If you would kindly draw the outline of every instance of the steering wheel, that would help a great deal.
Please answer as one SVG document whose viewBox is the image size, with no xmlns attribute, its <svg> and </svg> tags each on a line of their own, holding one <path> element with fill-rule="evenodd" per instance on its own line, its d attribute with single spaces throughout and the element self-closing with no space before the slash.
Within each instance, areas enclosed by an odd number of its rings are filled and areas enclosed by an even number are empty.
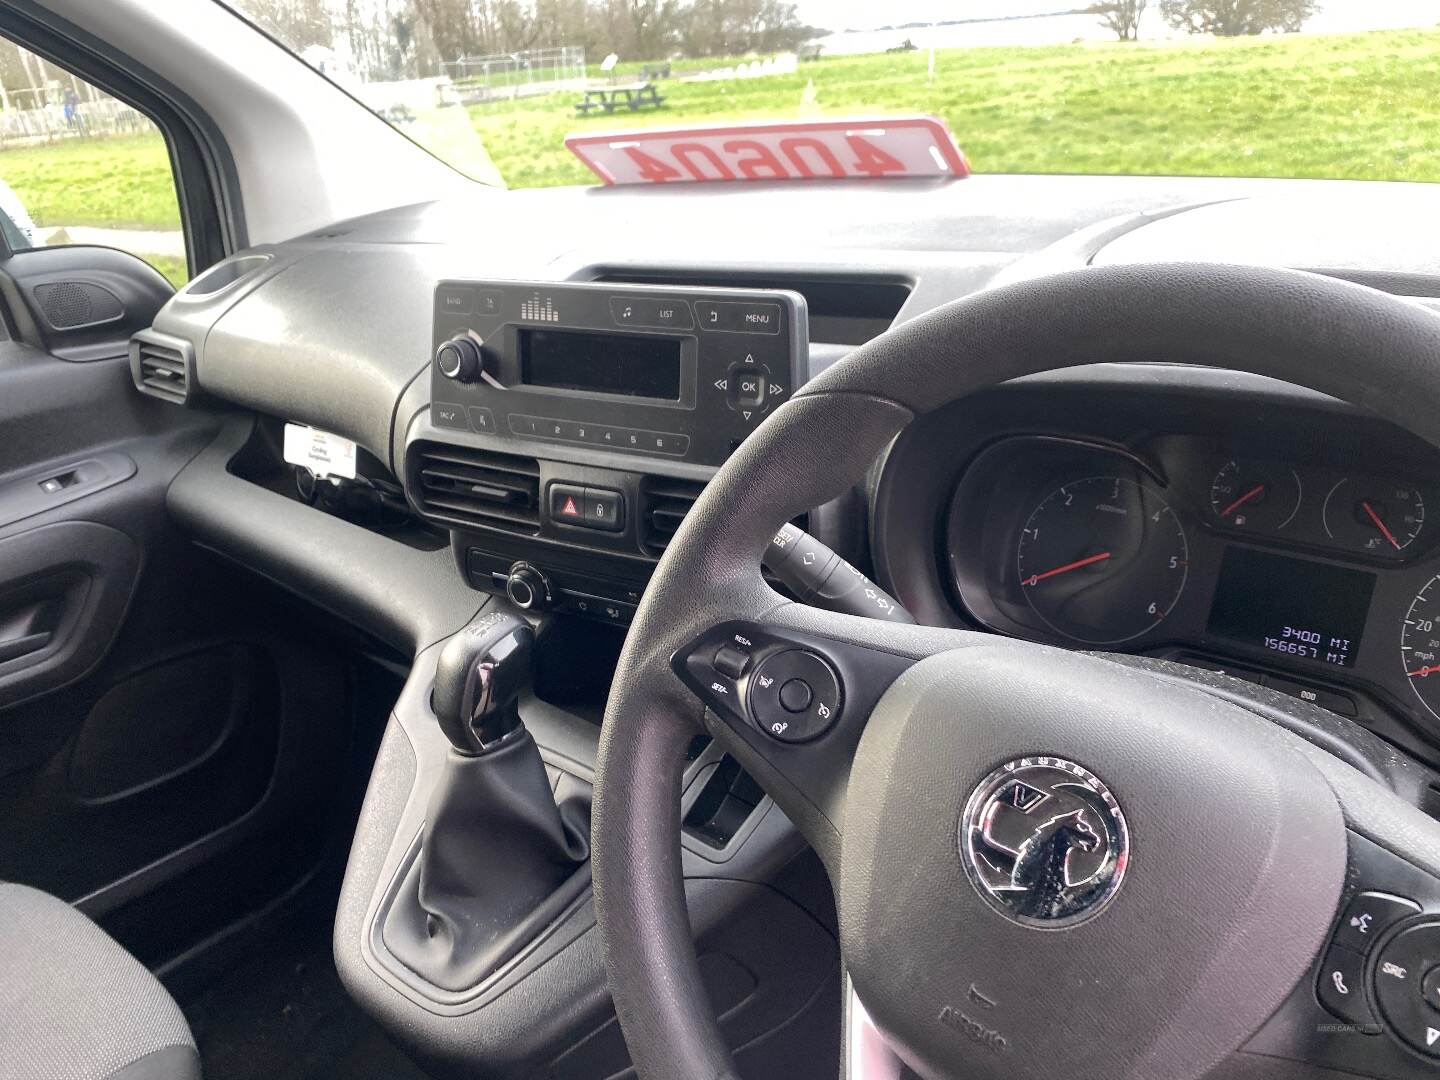
<svg viewBox="0 0 1440 1080">
<path fill-rule="evenodd" d="M 1267 375 L 1358 404 L 1440 446 L 1440 318 L 1418 306 L 1355 284 L 1301 272 L 1219 265 L 1177 264 L 1081 270 L 1006 286 L 954 302 L 883 334 L 816 378 L 760 426 L 711 481 L 658 565 L 619 660 L 601 736 L 593 813 L 593 885 L 611 991 L 632 1057 L 642 1078 L 729 1078 L 737 1075 L 700 981 L 681 876 L 679 798 L 685 747 L 701 723 L 773 797 L 820 856 L 836 892 L 842 958 L 855 995 L 890 1049 L 923 1076 L 1194 1078 L 1227 1063 L 1312 972 L 1335 924 L 1359 836 L 1428 875 L 1440 875 L 1440 825 L 1378 783 L 1287 730 L 1185 681 L 1087 655 L 971 632 L 873 621 L 788 603 L 761 580 L 760 556 L 779 525 L 855 485 L 890 441 L 914 418 L 1014 377 L 1097 362 L 1185 362 Z M 1294 1075 L 1295 1063 L 1247 1053 L 1245 1076 Z"/>
</svg>

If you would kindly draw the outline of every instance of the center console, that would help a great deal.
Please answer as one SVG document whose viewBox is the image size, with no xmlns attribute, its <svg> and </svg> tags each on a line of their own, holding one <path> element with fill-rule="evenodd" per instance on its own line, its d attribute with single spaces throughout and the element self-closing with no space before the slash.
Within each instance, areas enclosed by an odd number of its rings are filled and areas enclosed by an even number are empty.
<svg viewBox="0 0 1440 1080">
<path fill-rule="evenodd" d="M 429 408 L 410 427 L 405 456 L 406 490 L 421 515 L 451 529 L 459 567 L 472 588 L 499 594 L 525 610 L 553 609 L 604 622 L 628 624 L 651 569 L 706 481 L 768 413 L 787 400 L 806 377 L 807 312 L 802 296 L 787 291 L 499 281 L 442 281 L 435 290 Z"/>
</svg>

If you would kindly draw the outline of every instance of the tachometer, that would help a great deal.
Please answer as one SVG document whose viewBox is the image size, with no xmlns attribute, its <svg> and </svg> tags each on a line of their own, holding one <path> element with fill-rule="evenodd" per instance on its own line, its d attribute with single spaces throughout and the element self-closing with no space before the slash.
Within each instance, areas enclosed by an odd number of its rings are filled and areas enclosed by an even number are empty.
<svg viewBox="0 0 1440 1080">
<path fill-rule="evenodd" d="M 1046 497 L 1031 513 L 1020 535 L 1017 562 L 1021 590 L 1038 617 L 1059 634 L 1090 644 L 1113 644 L 1129 640 L 1155 627 L 1169 614 L 1183 591 L 1188 572 L 1188 544 L 1178 517 L 1158 494 L 1134 481 L 1115 476 L 1097 476 L 1069 482 Z"/>
<path fill-rule="evenodd" d="M 1401 633 L 1402 663 L 1412 689 L 1430 712 L 1440 718 L 1440 574 L 1429 580 L 1416 595 L 1407 612 Z"/>
</svg>

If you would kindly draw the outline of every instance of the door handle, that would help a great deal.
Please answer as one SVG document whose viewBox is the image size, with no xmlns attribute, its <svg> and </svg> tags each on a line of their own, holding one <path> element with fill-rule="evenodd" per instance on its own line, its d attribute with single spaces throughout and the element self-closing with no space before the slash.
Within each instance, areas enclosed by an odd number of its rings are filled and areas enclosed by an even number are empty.
<svg viewBox="0 0 1440 1080">
<path fill-rule="evenodd" d="M 0 664 L 5 662 L 40 651 L 51 642 L 53 635 L 50 631 L 43 631 L 0 640 Z"/>
</svg>

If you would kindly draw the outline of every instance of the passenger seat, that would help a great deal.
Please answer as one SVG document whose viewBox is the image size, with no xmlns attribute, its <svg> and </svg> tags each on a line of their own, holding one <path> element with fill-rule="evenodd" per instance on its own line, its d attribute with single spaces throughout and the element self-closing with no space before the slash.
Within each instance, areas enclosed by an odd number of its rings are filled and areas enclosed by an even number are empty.
<svg viewBox="0 0 1440 1080">
<path fill-rule="evenodd" d="M 199 1080 L 200 1068 L 198 1052 L 184 1015 L 154 975 L 82 913 L 55 897 L 24 885 L 0 883 L 0 1079 L 13 1080 Z"/>
</svg>

